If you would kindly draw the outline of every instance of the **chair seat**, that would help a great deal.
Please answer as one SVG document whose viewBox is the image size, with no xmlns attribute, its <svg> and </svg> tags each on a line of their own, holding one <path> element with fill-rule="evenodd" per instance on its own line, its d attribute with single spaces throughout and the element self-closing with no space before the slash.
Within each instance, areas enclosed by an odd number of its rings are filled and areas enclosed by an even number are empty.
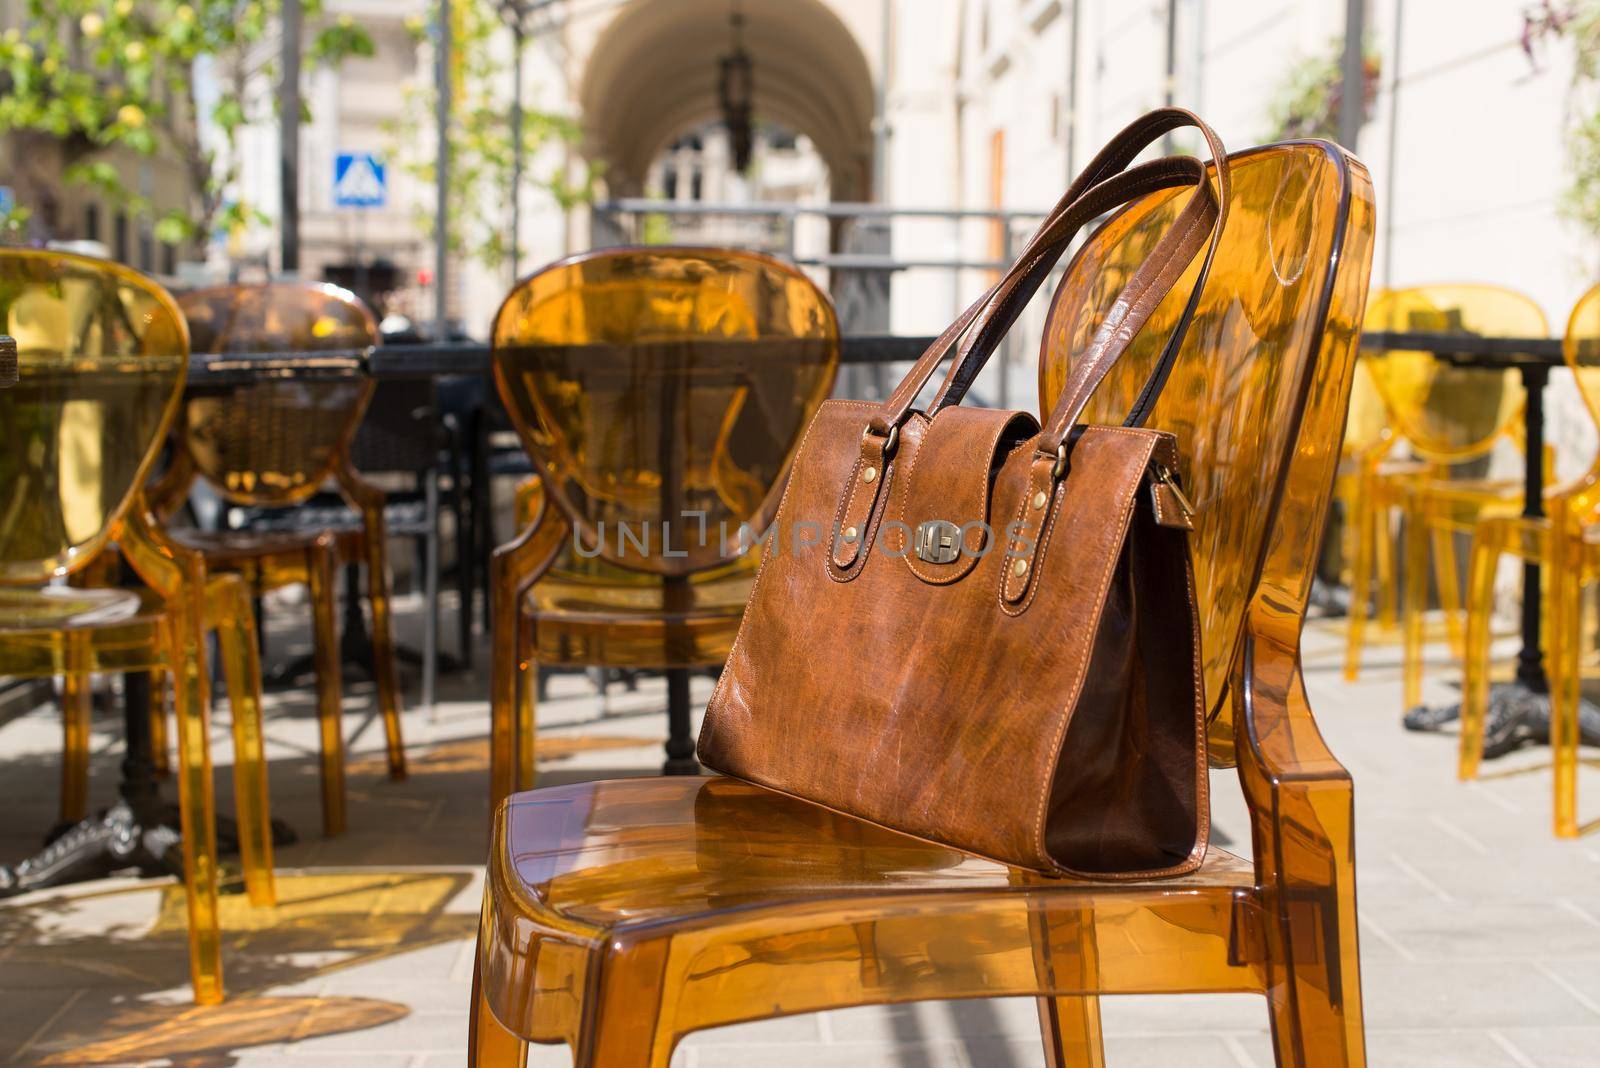
<svg viewBox="0 0 1600 1068">
<path fill-rule="evenodd" d="M 1262 992 L 1265 975 L 1259 964 L 1264 916 L 1250 863 L 1214 849 L 1200 870 L 1186 877 L 1139 883 L 1093 882 L 1043 876 L 898 833 L 739 780 L 675 777 L 591 782 L 512 795 L 497 820 L 480 945 L 482 992 L 497 1021 L 525 1041 L 576 1043 L 583 1024 L 583 990 L 642 961 L 677 997 L 661 1009 L 660 1031 L 671 1036 L 761 1016 L 930 997 L 1017 996 L 1079 983 L 1099 993 Z"/>
<path fill-rule="evenodd" d="M 210 562 L 257 559 L 266 556 L 302 552 L 314 544 L 323 531 L 317 530 L 236 530 L 206 531 L 193 528 L 173 529 L 170 535 L 183 546 L 202 552 Z"/>
<path fill-rule="evenodd" d="M 542 664 L 554 666 L 572 664 L 648 668 L 721 664 L 726 659 L 738 630 L 754 578 L 754 569 L 739 567 L 721 574 L 697 576 L 676 590 L 669 590 L 659 577 L 642 575 L 630 580 L 592 578 L 557 570 L 533 585 L 523 602 L 524 615 L 534 623 L 535 657 Z"/>
<path fill-rule="evenodd" d="M 638 924 L 683 923 L 733 911 L 844 899 L 902 901 L 905 895 L 1042 892 L 1064 895 L 1170 898 L 1230 894 L 1251 889 L 1255 876 L 1250 862 L 1213 846 L 1202 868 L 1189 876 L 1138 883 L 1094 882 L 1041 875 L 903 834 L 740 780 L 720 776 L 631 778 L 540 789 L 512 796 L 507 802 L 502 842 L 512 891 L 535 910 L 602 932 Z"/>
<path fill-rule="evenodd" d="M 120 588 L 85 588 L 56 586 L 36 589 L 0 588 L 0 631 L 12 632 L 78 630 L 121 626 L 134 622 L 159 620 L 165 614 L 160 598 L 152 593 Z"/>
</svg>

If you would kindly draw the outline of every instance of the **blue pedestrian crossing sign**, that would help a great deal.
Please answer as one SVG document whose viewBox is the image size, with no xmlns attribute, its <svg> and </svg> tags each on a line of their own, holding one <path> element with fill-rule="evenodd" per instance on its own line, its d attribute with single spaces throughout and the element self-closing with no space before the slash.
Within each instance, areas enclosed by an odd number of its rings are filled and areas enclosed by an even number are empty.
<svg viewBox="0 0 1600 1068">
<path fill-rule="evenodd" d="M 383 207 L 386 203 L 386 170 L 384 162 L 375 154 L 368 152 L 343 152 L 336 155 L 334 181 L 334 202 L 337 207 Z"/>
</svg>

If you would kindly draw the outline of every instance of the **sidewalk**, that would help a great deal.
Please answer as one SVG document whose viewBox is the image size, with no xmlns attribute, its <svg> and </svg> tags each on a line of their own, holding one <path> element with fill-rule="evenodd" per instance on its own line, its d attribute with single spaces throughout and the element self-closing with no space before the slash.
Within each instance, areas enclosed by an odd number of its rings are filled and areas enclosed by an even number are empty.
<svg viewBox="0 0 1600 1068">
<path fill-rule="evenodd" d="M 405 715 L 413 774 L 404 784 L 386 781 L 370 687 L 352 685 L 346 694 L 351 757 L 349 832 L 339 840 L 320 840 L 312 694 L 291 689 L 269 697 L 272 809 L 302 836 L 277 852 L 280 906 L 253 911 L 236 892 L 222 899 L 228 1003 L 205 1011 L 188 1006 L 183 897 L 177 885 L 121 879 L 35 895 L 0 908 L 0 1063 L 439 1068 L 464 1064 L 468 995 L 486 824 L 486 708 L 486 645 L 476 679 L 445 679 L 439 708 Z M 1374 647 L 1362 682 L 1346 686 L 1339 675 L 1340 629 L 1314 624 L 1306 633 L 1308 681 L 1321 729 L 1356 781 L 1363 980 L 1371 1061 L 1378 1065 L 1593 1067 L 1600 1063 L 1600 828 L 1574 843 L 1551 837 L 1549 753 L 1533 748 L 1488 765 L 1482 782 L 1456 782 L 1454 736 L 1409 735 L 1398 726 L 1398 649 Z M 735 1027 L 689 1037 L 673 1063 L 691 1068 L 767 1065 L 1016 1068 L 1043 1064 L 1032 1002 L 1009 1000 L 857 1009 Z M 1259 1068 L 1272 1064 L 1265 1005 L 1258 997 L 1106 998 L 1103 1011 L 1110 1065 Z M 664 690 L 654 679 L 600 699 L 584 676 L 558 676 L 540 712 L 543 782 L 655 772 L 661 760 Z M 0 862 L 20 859 L 55 817 L 60 727 L 53 709 L 41 709 L 0 726 Z M 1248 829 L 1236 781 L 1231 772 L 1213 775 L 1218 841 L 1247 855 Z M 107 804 L 115 787 L 121 728 L 114 718 L 96 718 L 93 800 Z M 1581 812 L 1600 825 L 1600 760 L 1588 749 L 1579 785 Z M 216 719 L 219 809 L 232 810 L 225 708 Z M 1452 700 L 1451 673 L 1441 668 L 1429 680 L 1428 700 Z M 565 1049 L 535 1049 L 531 1065 L 568 1065 Z M 294 633 L 275 619 L 275 649 Z M 710 680 L 696 680 L 695 699 L 705 700 Z"/>
</svg>

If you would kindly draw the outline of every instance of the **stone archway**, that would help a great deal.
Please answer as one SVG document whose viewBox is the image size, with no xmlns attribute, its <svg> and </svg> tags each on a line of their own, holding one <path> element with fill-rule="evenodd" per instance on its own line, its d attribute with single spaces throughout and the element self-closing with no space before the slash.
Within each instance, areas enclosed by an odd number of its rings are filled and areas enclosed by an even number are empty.
<svg viewBox="0 0 1600 1068">
<path fill-rule="evenodd" d="M 717 62 L 730 49 L 729 0 L 634 0 L 602 29 L 589 52 L 579 89 L 587 142 L 585 154 L 607 163 L 607 180 L 613 195 L 638 195 L 651 160 L 685 129 L 718 116 Z M 808 135 L 829 167 L 833 197 L 838 200 L 865 200 L 871 196 L 874 79 L 856 35 L 822 0 L 741 0 L 744 45 L 753 58 L 756 114 Z"/>
</svg>

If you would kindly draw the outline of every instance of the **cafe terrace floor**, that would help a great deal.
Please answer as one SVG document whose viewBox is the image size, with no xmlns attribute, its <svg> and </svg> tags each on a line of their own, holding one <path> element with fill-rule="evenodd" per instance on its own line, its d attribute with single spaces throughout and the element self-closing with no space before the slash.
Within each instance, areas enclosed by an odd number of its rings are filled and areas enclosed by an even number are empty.
<svg viewBox="0 0 1600 1068">
<path fill-rule="evenodd" d="M 279 907 L 254 911 L 237 892 L 222 897 L 228 1002 L 205 1010 L 188 1005 L 182 888 L 170 882 L 114 879 L 23 897 L 0 906 L 0 1064 L 452 1068 L 463 1065 L 472 952 L 486 842 L 486 679 L 446 676 L 438 708 L 406 713 L 412 775 L 404 784 L 386 780 L 370 686 L 348 687 L 345 724 L 351 752 L 350 831 L 339 840 L 320 839 L 311 689 L 268 694 L 273 811 L 300 832 L 300 843 L 277 850 Z M 1355 777 L 1363 979 L 1371 1061 L 1377 1065 L 1596 1067 L 1600 1053 L 1600 758 L 1586 749 L 1579 793 L 1589 832 L 1575 842 L 1551 837 L 1549 752 L 1530 748 L 1487 766 L 1482 782 L 1456 782 L 1454 736 L 1409 735 L 1398 727 L 1398 647 L 1375 646 L 1360 684 L 1341 681 L 1338 625 L 1314 622 L 1305 634 L 1308 680 L 1322 730 Z M 764 1065 L 1010 1068 L 1042 1064 L 1031 1001 L 987 1001 L 857 1009 L 746 1025 L 691 1036 L 673 1063 L 691 1068 Z M 1111 1066 L 1264 1067 L 1272 1064 L 1264 1002 L 1251 997 L 1109 998 L 1102 1009 Z M 664 690 L 653 680 L 600 697 L 585 676 L 558 676 L 540 710 L 542 783 L 652 773 L 661 760 Z M 31 853 L 55 815 L 60 726 L 53 707 L 0 716 L 0 863 Z M 1214 824 L 1228 849 L 1248 854 L 1247 822 L 1232 773 L 1214 773 Z M 96 714 L 93 802 L 110 803 L 120 751 L 118 718 Z M 304 605 L 278 602 L 269 616 L 270 664 L 305 642 Z M 213 721 L 220 808 L 232 809 L 226 706 Z M 1428 700 L 1451 701 L 1450 672 L 1438 669 L 1429 680 Z M 532 1065 L 570 1064 L 564 1049 L 535 1048 Z M 401 621 L 404 640 L 416 641 L 420 606 L 413 599 Z M 710 680 L 696 680 L 695 700 L 708 696 Z"/>
</svg>

